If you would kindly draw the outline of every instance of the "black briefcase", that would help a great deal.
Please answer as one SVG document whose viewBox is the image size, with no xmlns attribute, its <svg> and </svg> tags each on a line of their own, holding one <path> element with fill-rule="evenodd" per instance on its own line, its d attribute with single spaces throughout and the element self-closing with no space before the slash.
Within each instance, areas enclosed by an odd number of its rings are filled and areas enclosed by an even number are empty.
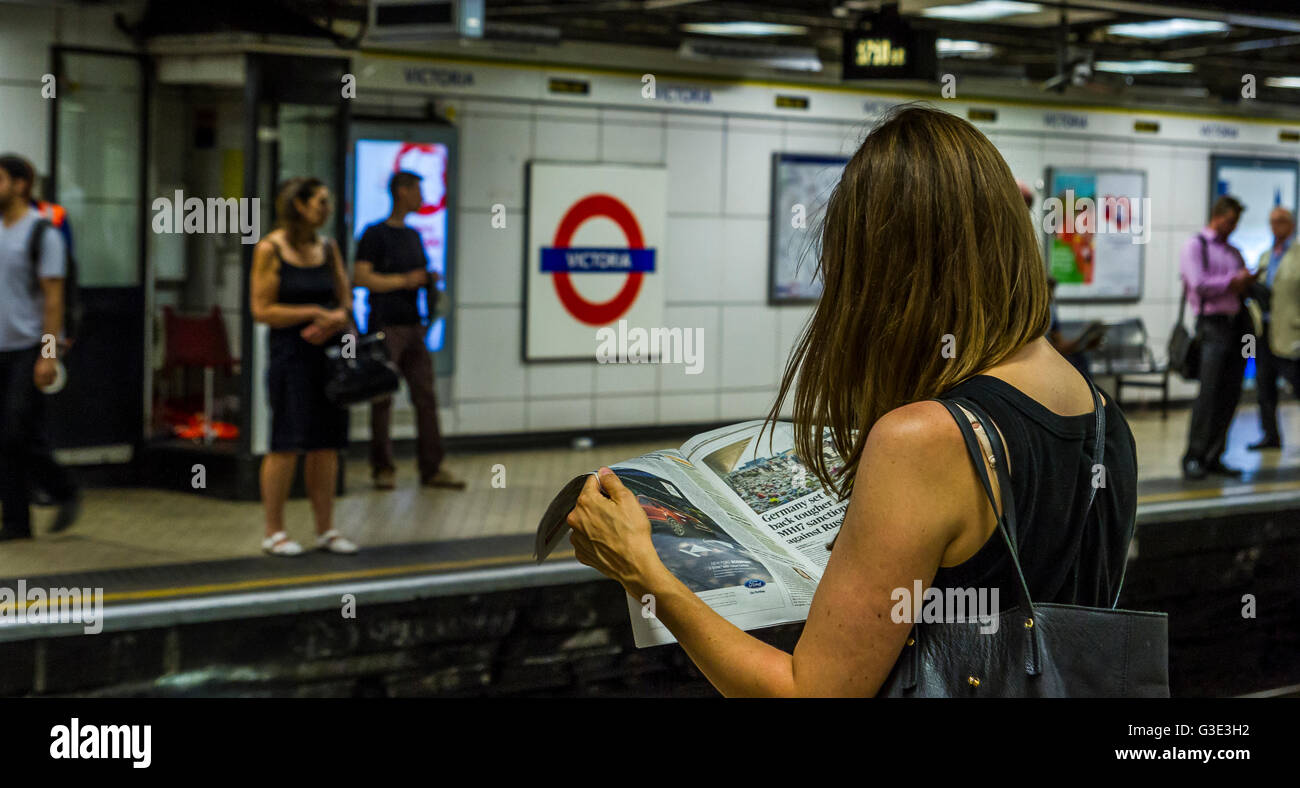
<svg viewBox="0 0 1300 788">
<path fill-rule="evenodd" d="M 1011 552 L 1022 596 L 1016 608 L 1000 615 L 997 632 L 985 634 L 979 621 L 916 624 L 899 658 L 877 695 L 884 697 L 1169 697 L 1167 616 L 1163 613 L 1118 610 L 1119 588 L 1111 608 L 1033 603 L 1019 562 L 1014 508 L 1004 446 L 994 425 L 980 407 L 968 400 L 958 398 L 954 401 L 974 415 L 991 443 L 1003 504 L 996 528 Z M 998 511 L 978 440 L 966 416 L 951 402 L 942 400 L 962 430 L 970 454 L 996 515 Z M 1104 449 L 1105 417 L 1100 398 L 1093 388 L 1097 412 L 1097 440 L 1093 457 L 1101 464 Z"/>
</svg>

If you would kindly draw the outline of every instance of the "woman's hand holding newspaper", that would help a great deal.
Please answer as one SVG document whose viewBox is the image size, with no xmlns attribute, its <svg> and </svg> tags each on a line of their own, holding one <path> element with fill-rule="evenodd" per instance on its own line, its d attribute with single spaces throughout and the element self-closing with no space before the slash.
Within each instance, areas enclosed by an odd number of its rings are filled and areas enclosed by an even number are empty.
<svg viewBox="0 0 1300 788">
<path fill-rule="evenodd" d="M 628 593 L 638 598 L 666 575 L 672 577 L 658 555 L 651 539 L 651 525 L 635 494 L 627 489 L 611 469 L 603 467 L 588 479 L 567 521 L 572 530 L 570 540 L 578 560 L 620 583 Z"/>
</svg>

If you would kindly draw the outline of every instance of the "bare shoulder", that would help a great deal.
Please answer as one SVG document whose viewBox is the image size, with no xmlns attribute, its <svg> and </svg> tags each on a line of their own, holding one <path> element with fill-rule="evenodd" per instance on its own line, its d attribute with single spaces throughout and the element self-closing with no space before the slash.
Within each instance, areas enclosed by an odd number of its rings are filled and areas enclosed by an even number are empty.
<svg viewBox="0 0 1300 788">
<path fill-rule="evenodd" d="M 919 401 L 891 410 L 878 420 L 869 432 L 856 473 L 853 495 L 862 512 L 868 512 L 874 538 L 933 550 L 936 564 L 964 526 L 963 513 L 970 509 L 972 489 L 963 477 L 969 467 L 961 431 L 944 405 L 935 401 Z"/>
<path fill-rule="evenodd" d="M 254 247 L 254 256 L 255 260 L 261 259 L 264 265 L 269 264 L 274 264 L 277 259 L 278 246 L 276 240 L 276 235 L 280 231 L 276 230 L 268 234 L 258 241 Z"/>
<path fill-rule="evenodd" d="M 937 401 L 920 401 L 896 408 L 879 419 L 869 432 L 855 482 L 862 489 L 869 489 L 896 494 L 926 496 L 937 489 L 950 490 L 952 481 L 968 466 L 964 441 L 960 430 L 947 409 Z"/>
<path fill-rule="evenodd" d="M 278 280 L 280 273 L 280 261 L 275 249 L 264 239 L 255 246 L 250 274 L 250 279 L 255 287 L 267 285 L 272 282 Z"/>
<path fill-rule="evenodd" d="M 331 236 L 326 236 L 326 242 L 332 262 L 341 268 L 345 267 L 345 264 L 341 248 L 336 239 Z"/>
<path fill-rule="evenodd" d="M 964 445 L 960 430 L 946 407 L 937 401 L 927 400 L 908 404 L 887 412 L 871 429 L 863 453 L 867 455 L 876 454 L 880 460 L 902 455 L 922 461 L 946 459 Z"/>
</svg>

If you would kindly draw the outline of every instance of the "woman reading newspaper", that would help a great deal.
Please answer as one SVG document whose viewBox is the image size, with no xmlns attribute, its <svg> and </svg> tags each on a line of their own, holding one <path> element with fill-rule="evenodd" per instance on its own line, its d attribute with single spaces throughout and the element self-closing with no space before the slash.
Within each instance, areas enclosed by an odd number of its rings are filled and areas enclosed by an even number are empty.
<svg viewBox="0 0 1300 788">
<path fill-rule="evenodd" d="M 818 264 L 824 292 L 787 366 L 771 420 L 793 394 L 795 451 L 828 489 L 848 499 L 848 507 L 794 653 L 773 648 L 724 619 L 667 569 L 655 549 L 645 508 L 608 467 L 590 477 L 568 519 L 577 559 L 617 581 L 637 600 L 652 594 L 655 613 L 718 691 L 727 696 L 873 696 L 881 690 L 909 640 L 913 622 L 897 615 L 900 598 L 923 588 L 982 587 L 1012 608 L 1021 585 L 955 415 L 934 398 L 963 397 L 987 413 L 1005 445 L 1023 575 L 1033 602 L 1109 607 L 1121 583 L 1136 504 L 1136 448 L 1125 417 L 1110 397 L 1098 396 L 1104 410 L 1103 441 L 1095 441 L 1098 421 L 1091 385 L 1049 344 L 1049 291 L 1037 235 L 1008 165 L 987 138 L 964 119 L 926 107 L 906 106 L 895 110 L 865 138 L 828 202 Z M 844 464 L 835 470 L 821 449 L 826 438 Z M 1096 443 L 1103 444 L 1104 468 L 1094 465 Z M 986 461 L 998 502 L 1003 493 Z"/>
</svg>

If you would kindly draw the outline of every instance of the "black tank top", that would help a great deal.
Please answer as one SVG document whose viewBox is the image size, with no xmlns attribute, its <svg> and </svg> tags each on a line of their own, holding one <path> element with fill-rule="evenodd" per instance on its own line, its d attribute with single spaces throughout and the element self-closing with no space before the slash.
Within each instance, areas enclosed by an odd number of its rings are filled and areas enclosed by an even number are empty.
<svg viewBox="0 0 1300 788">
<path fill-rule="evenodd" d="M 277 303 L 299 305 L 311 304 L 330 309 L 337 307 L 337 294 L 335 289 L 334 270 L 328 245 L 322 240 L 323 263 L 312 267 L 301 267 L 286 262 L 282 256 L 278 245 L 272 244 L 279 263 L 279 286 Z M 300 343 L 311 346 L 300 335 L 305 321 L 297 325 L 270 329 L 271 346 Z"/>
<path fill-rule="evenodd" d="M 953 387 L 940 398 L 964 397 L 980 405 L 1001 431 L 1007 451 L 1019 534 L 1020 560 L 1033 601 L 1104 607 L 1111 606 L 1123 574 L 1136 511 L 1137 464 L 1135 443 L 1129 426 L 1113 397 L 1101 391 L 1106 401 L 1105 417 L 1104 482 L 1085 516 L 1094 477 L 1095 413 L 1067 417 L 1054 413 L 1010 384 L 992 376 L 977 375 Z M 999 587 L 999 605 L 1009 610 L 1021 596 L 1006 542 L 995 532 L 974 556 L 957 566 L 939 569 L 932 584 L 938 588 Z"/>
</svg>

